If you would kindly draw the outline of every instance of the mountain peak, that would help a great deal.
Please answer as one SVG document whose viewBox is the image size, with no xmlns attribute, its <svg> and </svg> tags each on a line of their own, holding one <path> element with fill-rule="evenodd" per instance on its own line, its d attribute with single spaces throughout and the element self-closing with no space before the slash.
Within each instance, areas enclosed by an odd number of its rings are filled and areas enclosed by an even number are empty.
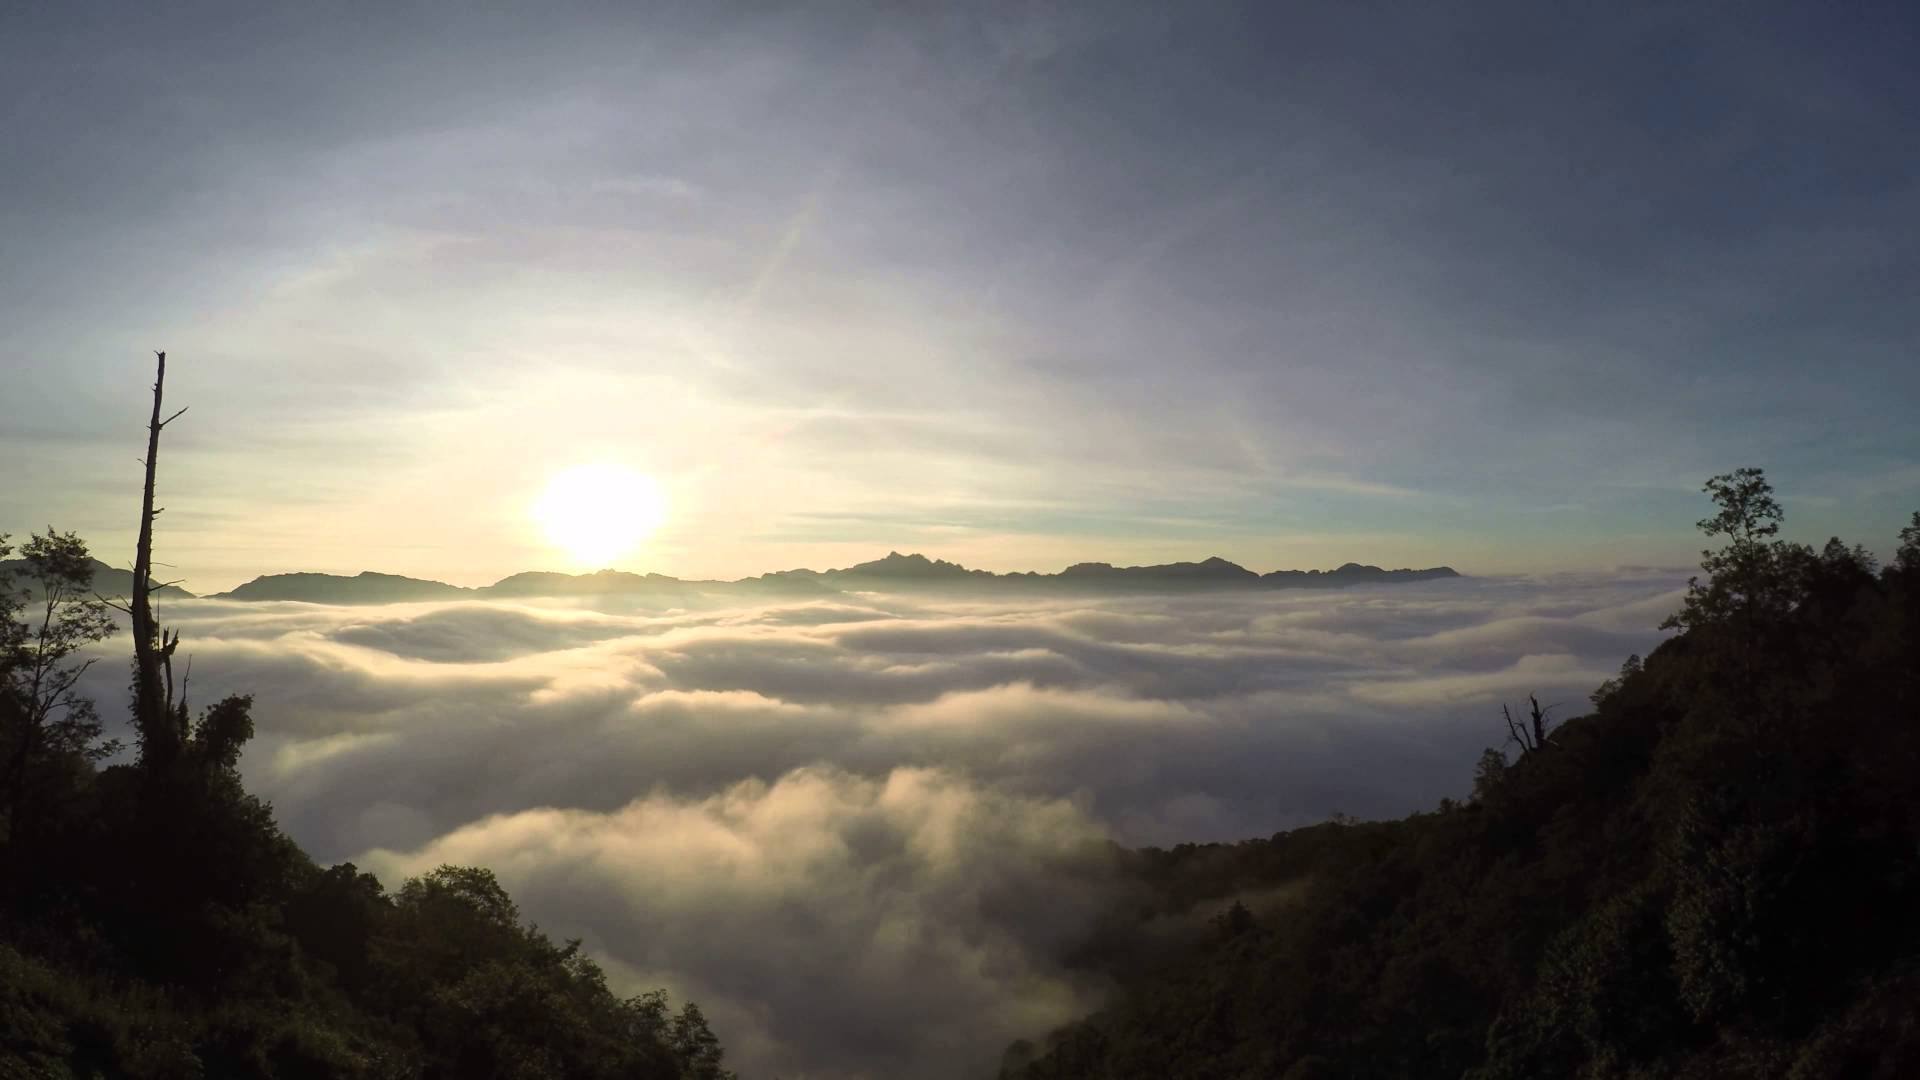
<svg viewBox="0 0 1920 1080">
<path fill-rule="evenodd" d="M 986 574 L 943 560 L 931 559 L 920 553 L 904 554 L 892 549 L 884 558 L 858 564 L 836 571 L 828 571 L 828 575 L 850 575 L 892 577 L 941 578 L 967 577 Z"/>
</svg>

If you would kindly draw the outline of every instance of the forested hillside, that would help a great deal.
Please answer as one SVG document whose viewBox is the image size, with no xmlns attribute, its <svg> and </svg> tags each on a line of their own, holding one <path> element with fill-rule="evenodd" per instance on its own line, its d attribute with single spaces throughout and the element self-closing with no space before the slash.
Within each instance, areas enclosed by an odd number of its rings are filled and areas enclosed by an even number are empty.
<svg viewBox="0 0 1920 1080">
<path fill-rule="evenodd" d="M 1883 570 L 1867 552 L 1832 541 L 1821 551 L 1776 540 L 1780 511 L 1762 475 L 1746 470 L 1708 483 L 1719 512 L 1701 527 L 1720 540 L 1669 626 L 1679 633 L 1597 690 L 1590 714 L 1565 721 L 1489 718 L 1515 755 L 1490 750 L 1479 764 L 1470 800 L 1390 823 L 1330 823 L 1247 843 L 1133 852 L 1134 869 L 1153 899 L 1115 916 L 1086 949 L 1086 963 L 1113 972 L 1124 989 L 1106 1011 L 1006 1055 L 1002 1079 L 1466 1077 L 1475 1080 L 1545 1078 L 1908 1077 L 1920 1074 L 1920 513 Z M 1184 910 L 1215 913 L 1205 940 L 1169 948 L 1161 928 Z"/>
<path fill-rule="evenodd" d="M 620 1000 L 576 943 L 556 943 L 522 921 L 512 901 L 485 868 L 445 867 L 389 891 L 351 865 L 317 867 L 276 827 L 269 807 L 244 791 L 234 765 L 252 730 L 250 698 L 223 699 L 188 722 L 184 688 L 170 716 L 181 737 L 165 757 L 144 745 L 138 763 L 96 767 L 110 753 L 93 703 L 75 694 L 80 647 L 113 636 L 111 613 L 91 591 L 92 562 L 77 537 L 48 533 L 27 540 L 15 572 L 0 583 L 0 1077 L 258 1078 L 721 1078 L 721 1052 L 696 1005 L 672 1012 L 663 993 Z"/>
<path fill-rule="evenodd" d="M 174 666 L 181 635 L 160 626 L 151 599 L 166 595 L 152 579 L 156 472 L 162 420 L 165 354 L 160 352 L 148 436 L 140 532 L 126 594 L 111 599 L 82 540 L 50 529 L 25 541 L 15 562 L 7 536 L 0 536 L 0 1080 L 91 1078 L 299 1080 L 340 1077 L 386 1080 L 724 1080 L 720 1046 L 695 1004 L 673 1013 L 663 992 L 621 1000 L 576 941 L 558 944 L 522 921 L 515 905 L 488 869 L 444 866 L 389 891 L 350 864 L 320 868 L 279 830 L 267 805 L 244 790 L 236 765 L 254 730 L 250 696 L 227 697 L 193 714 L 189 654 Z M 131 622 L 133 761 L 101 768 L 121 748 L 107 740 L 96 703 L 78 692 L 90 647 L 118 636 L 115 608 Z"/>
</svg>

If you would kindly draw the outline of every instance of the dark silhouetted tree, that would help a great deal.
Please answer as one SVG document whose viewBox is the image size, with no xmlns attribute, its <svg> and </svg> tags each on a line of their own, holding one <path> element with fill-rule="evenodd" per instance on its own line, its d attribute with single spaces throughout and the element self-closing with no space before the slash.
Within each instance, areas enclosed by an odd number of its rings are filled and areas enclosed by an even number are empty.
<svg viewBox="0 0 1920 1080">
<path fill-rule="evenodd" d="M 1595 706 L 1599 706 L 1619 692 L 1629 680 L 1642 670 L 1643 662 L 1639 654 L 1631 654 L 1622 665 L 1619 675 L 1602 683 L 1589 698 Z"/>
<path fill-rule="evenodd" d="M 1761 618 L 1780 615 L 1792 596 L 1792 578 L 1787 569 L 1793 547 L 1776 540 L 1783 514 L 1762 469 L 1744 468 L 1709 479 L 1703 488 L 1720 510 L 1697 524 L 1708 537 L 1726 537 L 1725 548 L 1703 550 L 1701 566 L 1708 579 L 1691 578 L 1682 608 L 1662 622 L 1662 629 L 1690 629 L 1698 626 L 1737 623 L 1742 631 L 1751 631 Z"/>
<path fill-rule="evenodd" d="M 1535 695 L 1530 694 L 1528 698 L 1529 704 L 1529 715 L 1524 721 L 1515 719 L 1510 708 L 1503 702 L 1502 711 L 1509 734 L 1509 740 L 1519 746 L 1523 757 L 1546 748 L 1547 742 L 1547 713 L 1556 706 L 1542 706 Z"/>
<path fill-rule="evenodd" d="M 75 656 L 82 647 L 108 638 L 115 630 L 106 604 L 90 593 L 94 565 L 82 540 L 72 534 L 50 530 L 34 536 L 22 547 L 23 565 L 12 582 L 0 581 L 7 598 L 0 602 L 0 620 L 6 624 L 0 644 L 0 696 L 0 789 L 8 812 L 6 836 L 28 827 L 34 774 L 44 760 L 71 757 L 94 762 L 112 753 L 116 746 L 101 740 L 102 729 L 93 701 L 77 693 L 76 686 L 94 661 Z M 32 614 L 27 622 L 18 621 L 23 606 Z"/>
<path fill-rule="evenodd" d="M 1895 554 L 1894 565 L 1899 569 L 1908 573 L 1920 573 L 1920 511 L 1915 511 L 1912 516 L 1910 524 L 1902 529 L 1899 536 L 1901 542 Z"/>
<path fill-rule="evenodd" d="M 134 704 L 135 727 L 143 761 L 166 762 L 176 757 L 187 735 L 184 710 L 177 710 L 172 703 L 172 657 L 179 643 L 177 632 L 170 637 L 158 625 L 152 612 L 153 524 L 164 509 L 154 507 L 159 440 L 163 429 L 185 412 L 185 408 L 161 419 L 167 353 L 158 350 L 144 470 L 143 495 L 129 608 L 135 651 Z"/>
<path fill-rule="evenodd" d="M 1484 750 L 1475 767 L 1471 796 L 1473 801 L 1483 803 L 1498 792 L 1506 779 L 1509 764 L 1504 753 L 1498 749 L 1490 747 Z"/>
<path fill-rule="evenodd" d="M 629 1000 L 625 1006 L 637 1027 L 669 1048 L 678 1066 L 679 1076 L 685 1080 L 736 1080 L 734 1072 L 724 1068 L 721 1047 L 698 1004 L 686 1002 L 677 1014 L 673 1013 L 666 990 L 656 990 Z"/>
<path fill-rule="evenodd" d="M 1214 916 L 1212 922 L 1216 934 L 1223 940 L 1235 938 L 1252 930 L 1255 925 L 1255 919 L 1252 913 L 1241 900 L 1236 899 L 1229 909 Z"/>
</svg>

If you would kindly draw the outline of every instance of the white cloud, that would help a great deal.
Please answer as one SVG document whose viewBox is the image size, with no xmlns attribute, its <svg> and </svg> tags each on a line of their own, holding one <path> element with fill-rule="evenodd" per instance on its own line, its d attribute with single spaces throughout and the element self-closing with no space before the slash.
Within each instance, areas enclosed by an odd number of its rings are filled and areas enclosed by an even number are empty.
<svg viewBox="0 0 1920 1080">
<path fill-rule="evenodd" d="M 769 783 L 746 780 L 700 800 L 648 795 L 609 812 L 544 809 L 483 818 L 411 852 L 374 851 L 362 862 L 388 881 L 447 863 L 493 866 L 521 903 L 555 933 L 583 936 L 616 977 L 641 985 L 657 983 L 700 1001 L 723 1034 L 744 1033 L 733 1054 L 753 1074 L 801 1075 L 888 1076 L 983 1076 L 1006 1041 L 1059 1025 L 1095 1005 L 1094 988 L 1069 977 L 1052 960 L 1108 901 L 1114 883 L 1104 833 L 1070 802 L 1011 798 L 939 770 L 897 769 L 875 780 L 811 767 Z"/>
<path fill-rule="evenodd" d="M 1101 837 L 1131 844 L 1246 838 L 1346 813 L 1393 817 L 1463 793 L 1479 750 L 1504 738 L 1497 704 L 1533 694 L 1577 707 L 1629 652 L 1648 652 L 1677 596 L 1672 572 L 1480 579 L 1376 589 L 1112 597 L 996 596 L 951 600 L 893 595 L 752 603 L 686 596 L 679 607 L 459 603 L 356 607 L 190 601 L 165 608 L 194 657 L 193 699 L 253 691 L 259 733 L 242 766 L 292 835 L 320 859 L 368 859 L 387 880 L 445 860 L 496 866 L 531 916 L 554 931 L 583 936 L 628 986 L 666 984 L 711 1006 L 723 1036 L 755 1075 L 974 1075 L 1006 1039 L 1036 1035 L 1093 1000 L 1057 959 L 1116 884 L 1086 852 Z M 99 665 L 102 700 L 118 697 L 114 665 Z"/>
</svg>

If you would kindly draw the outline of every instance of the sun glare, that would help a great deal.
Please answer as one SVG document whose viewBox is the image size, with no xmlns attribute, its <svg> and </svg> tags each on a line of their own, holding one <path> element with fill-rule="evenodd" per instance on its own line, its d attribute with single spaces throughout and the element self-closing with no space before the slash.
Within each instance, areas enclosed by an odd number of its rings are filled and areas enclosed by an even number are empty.
<svg viewBox="0 0 1920 1080">
<path fill-rule="evenodd" d="M 581 567 L 604 568 L 631 551 L 666 520 L 666 501 L 660 485 L 652 477 L 618 465 L 596 464 L 571 468 L 554 476 L 532 510 L 548 540 Z"/>
</svg>

